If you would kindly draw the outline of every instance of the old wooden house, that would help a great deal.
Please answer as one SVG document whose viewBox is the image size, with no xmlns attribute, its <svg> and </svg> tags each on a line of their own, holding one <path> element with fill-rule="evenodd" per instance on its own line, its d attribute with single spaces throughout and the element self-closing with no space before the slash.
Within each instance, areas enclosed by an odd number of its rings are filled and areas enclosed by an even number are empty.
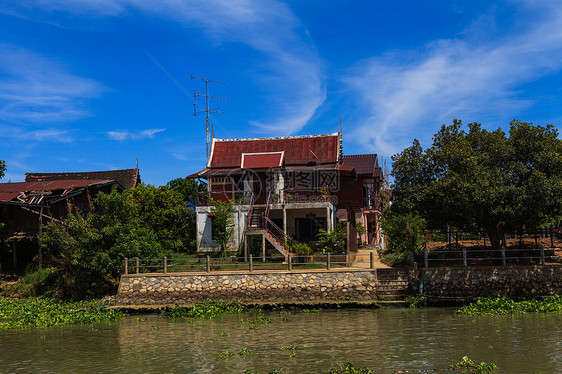
<svg viewBox="0 0 562 374">
<path fill-rule="evenodd" d="M 330 232 L 336 227 L 337 221 L 351 219 L 363 223 L 367 230 L 362 240 L 375 245 L 380 241 L 380 228 L 378 222 L 380 211 L 380 192 L 382 173 L 375 155 L 343 156 L 342 151 L 341 132 L 321 135 L 234 139 L 213 139 L 209 159 L 205 169 L 187 177 L 204 179 L 207 183 L 207 191 L 201 194 L 196 210 L 197 216 L 197 244 L 200 251 L 218 251 L 218 245 L 213 239 L 213 217 L 212 200 L 233 201 L 232 221 L 234 225 L 234 233 L 231 238 L 230 249 L 236 249 L 249 242 L 244 238 L 251 235 L 261 235 L 264 243 L 269 242 L 271 246 L 286 256 L 290 253 L 284 248 L 284 238 L 290 237 L 302 242 L 314 241 L 320 229 Z"/>
<path fill-rule="evenodd" d="M 135 187 L 140 181 L 138 169 L 68 173 L 27 173 L 25 182 L 7 183 L 0 183 L 0 267 L 4 270 L 21 270 L 33 261 L 40 262 L 37 239 L 42 232 L 45 224 L 51 221 L 61 222 L 71 211 L 86 215 L 94 206 L 94 198 L 100 191 L 108 193 L 115 187 L 121 190 Z"/>
</svg>

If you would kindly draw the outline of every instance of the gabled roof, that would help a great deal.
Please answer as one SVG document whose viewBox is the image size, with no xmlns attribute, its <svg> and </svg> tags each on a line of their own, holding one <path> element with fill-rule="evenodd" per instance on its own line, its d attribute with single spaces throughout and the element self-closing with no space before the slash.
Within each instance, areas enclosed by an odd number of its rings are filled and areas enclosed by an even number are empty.
<svg viewBox="0 0 562 374">
<path fill-rule="evenodd" d="M 379 171 L 378 163 L 377 154 L 362 154 L 358 155 L 347 155 L 343 156 L 342 163 L 347 166 L 350 166 L 354 168 L 358 176 L 363 176 L 376 177 L 380 175 Z"/>
<path fill-rule="evenodd" d="M 101 187 L 110 184 L 118 184 L 113 180 L 57 180 L 41 182 L 28 182 L 0 183 L 0 202 L 5 203 L 30 204 L 46 204 L 47 200 L 51 202 L 56 199 L 68 197 L 79 190 L 81 190 L 85 187 L 94 186 Z M 42 189 L 46 193 L 44 199 L 41 199 L 41 193 Z"/>
<path fill-rule="evenodd" d="M 38 182 L 59 180 L 57 181 L 66 180 L 85 180 L 89 181 L 110 180 L 114 180 L 121 186 L 126 189 L 131 189 L 137 186 L 140 182 L 140 175 L 138 169 L 127 169 L 103 171 L 81 172 L 46 173 L 26 173 L 26 182 Z"/>
<path fill-rule="evenodd" d="M 211 168 L 240 168 L 242 165 L 242 154 L 254 154 L 280 152 L 284 151 L 284 157 L 283 161 L 285 166 L 291 166 L 306 165 L 310 163 L 314 163 L 319 165 L 326 164 L 337 164 L 340 159 L 339 151 L 340 141 L 339 133 L 305 136 L 296 136 L 265 138 L 231 139 L 213 139 L 211 151 L 211 156 L 207 166 Z"/>
</svg>

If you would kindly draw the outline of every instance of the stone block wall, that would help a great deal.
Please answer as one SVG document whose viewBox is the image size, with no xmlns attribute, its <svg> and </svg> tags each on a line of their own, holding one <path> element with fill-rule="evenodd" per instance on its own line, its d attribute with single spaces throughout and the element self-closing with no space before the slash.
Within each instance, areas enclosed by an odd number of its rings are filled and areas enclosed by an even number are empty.
<svg viewBox="0 0 562 374">
<path fill-rule="evenodd" d="M 463 267 L 431 268 L 422 268 L 420 276 L 423 280 L 423 289 L 425 294 L 429 296 L 460 298 L 467 298 L 486 297 L 500 295 L 511 297 L 541 296 L 545 295 L 562 294 L 562 266 L 552 265 L 542 266 Z"/>
<path fill-rule="evenodd" d="M 194 303 L 208 299 L 234 301 L 239 300 L 245 302 L 284 302 L 315 301 L 344 299 L 364 300 L 377 299 L 377 270 L 313 271 L 300 272 L 238 273 L 157 274 L 135 274 L 122 276 L 117 297 L 117 302 L 123 305 L 140 304 L 157 304 Z"/>
</svg>

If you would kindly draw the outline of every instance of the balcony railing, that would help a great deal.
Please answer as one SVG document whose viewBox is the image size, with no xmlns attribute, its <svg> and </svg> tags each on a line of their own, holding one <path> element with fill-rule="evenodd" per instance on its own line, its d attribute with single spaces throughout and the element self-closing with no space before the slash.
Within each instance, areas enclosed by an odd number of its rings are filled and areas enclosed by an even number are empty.
<svg viewBox="0 0 562 374">
<path fill-rule="evenodd" d="M 337 202 L 337 196 L 323 188 L 315 188 L 311 189 L 289 189 L 277 190 L 271 193 L 270 204 L 289 203 L 301 203 L 324 202 L 331 202 L 335 205 Z M 258 201 L 263 200 L 262 204 L 266 204 L 267 200 L 264 196 L 263 191 L 261 196 L 254 195 L 251 191 L 231 190 L 229 191 L 206 191 L 198 193 L 198 206 L 206 206 L 211 205 L 211 200 L 232 201 L 236 204 L 250 204 L 254 198 L 254 204 L 258 204 Z"/>
</svg>

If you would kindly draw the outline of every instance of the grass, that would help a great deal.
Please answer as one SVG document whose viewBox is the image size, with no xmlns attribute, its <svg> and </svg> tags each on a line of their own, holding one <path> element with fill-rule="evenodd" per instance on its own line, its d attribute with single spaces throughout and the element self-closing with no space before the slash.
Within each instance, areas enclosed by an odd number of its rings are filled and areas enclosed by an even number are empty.
<svg viewBox="0 0 562 374">
<path fill-rule="evenodd" d="M 81 324 L 88 324 L 97 322 L 118 320 L 123 318 L 125 314 L 121 312 L 113 310 L 106 310 L 100 301 L 65 302 L 47 298 L 23 299 L 19 299 L 0 297 L 0 329 L 12 329 L 34 327 L 47 327 L 60 325 Z"/>
</svg>

